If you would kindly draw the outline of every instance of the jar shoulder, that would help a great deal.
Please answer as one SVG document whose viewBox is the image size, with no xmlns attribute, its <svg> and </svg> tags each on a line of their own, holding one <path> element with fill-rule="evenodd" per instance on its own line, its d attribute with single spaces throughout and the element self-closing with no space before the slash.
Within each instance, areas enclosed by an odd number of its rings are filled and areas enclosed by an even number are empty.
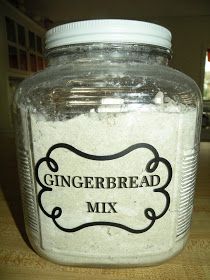
<svg viewBox="0 0 210 280">
<path fill-rule="evenodd" d="M 194 81 L 190 77 L 183 73 L 170 67 L 161 65 L 133 64 L 128 65 L 122 64 L 109 64 L 93 65 L 82 65 L 68 64 L 61 66 L 57 66 L 49 67 L 42 71 L 28 78 L 20 84 L 15 97 L 17 103 L 25 103 L 26 98 L 32 103 L 35 96 L 36 99 L 50 99 L 54 93 L 60 91 L 60 94 L 65 91 L 65 96 L 74 94 L 76 89 L 77 93 L 89 89 L 93 91 L 95 95 L 100 95 L 101 90 L 109 89 L 113 94 L 117 92 L 128 92 L 127 96 L 129 99 L 129 93 L 135 92 L 140 94 L 147 92 L 147 94 L 161 91 L 166 94 L 179 96 L 185 94 L 185 99 L 188 94 L 191 99 L 193 95 L 197 100 L 201 100 L 201 95 L 198 87 Z"/>
</svg>

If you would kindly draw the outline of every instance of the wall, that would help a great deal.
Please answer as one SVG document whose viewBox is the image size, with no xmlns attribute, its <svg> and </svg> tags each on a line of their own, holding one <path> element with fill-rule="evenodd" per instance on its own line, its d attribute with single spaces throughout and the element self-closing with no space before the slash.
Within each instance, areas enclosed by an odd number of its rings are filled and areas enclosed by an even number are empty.
<svg viewBox="0 0 210 280">
<path fill-rule="evenodd" d="M 193 16 L 191 17 L 169 17 L 157 18 L 152 21 L 161 24 L 168 28 L 172 33 L 172 40 L 173 58 L 171 62 L 171 66 L 185 73 L 195 80 L 202 91 L 203 89 L 204 72 L 206 49 L 210 47 L 210 16 Z"/>
</svg>

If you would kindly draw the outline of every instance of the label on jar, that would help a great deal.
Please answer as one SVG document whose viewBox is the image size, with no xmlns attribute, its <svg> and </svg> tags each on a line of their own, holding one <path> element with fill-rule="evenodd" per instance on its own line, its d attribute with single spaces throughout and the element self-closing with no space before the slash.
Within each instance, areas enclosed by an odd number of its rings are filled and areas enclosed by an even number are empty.
<svg viewBox="0 0 210 280">
<path fill-rule="evenodd" d="M 117 153 L 109 155 L 93 155 L 82 151 L 66 143 L 57 143 L 49 148 L 45 155 L 37 161 L 35 168 L 35 177 L 37 182 L 41 188 L 38 194 L 38 199 L 39 207 L 46 216 L 49 217 L 57 228 L 65 232 L 75 232 L 83 229 L 87 227 L 100 225 L 116 227 L 131 233 L 142 233 L 147 231 L 154 225 L 156 221 L 164 216 L 168 210 L 170 205 L 170 196 L 167 188 L 171 181 L 172 177 L 172 168 L 170 163 L 167 159 L 160 156 L 158 152 L 152 145 L 145 143 L 137 143 Z M 69 227 L 68 217 L 62 218 L 66 215 L 71 216 L 76 215 L 81 217 Z M 140 227 L 137 222 L 136 216 L 141 217 L 145 222 Z M 129 161 L 137 162 L 132 168 L 127 167 L 124 172 L 122 167 L 128 165 L 133 165 Z M 125 212 L 132 212 L 134 217 L 133 222 L 131 215 Z M 155 200 L 158 198 L 162 202 L 157 204 Z M 143 203 L 142 195 L 147 202 Z M 106 219 L 100 214 L 105 214 Z M 127 215 L 129 220 L 124 220 Z M 60 192 L 64 193 L 60 198 Z M 77 171 L 74 169 L 77 165 Z"/>
<path fill-rule="evenodd" d="M 82 254 L 86 252 L 91 255 L 109 254 L 112 240 L 117 248 L 113 255 L 132 254 L 134 251 L 141 256 L 142 252 L 158 252 L 163 247 L 171 248 L 176 238 L 177 209 L 180 189 L 176 184 L 181 178 L 179 162 L 182 154 L 183 136 L 183 131 L 180 126 L 188 115 L 180 116 L 173 113 L 160 113 L 132 112 L 117 114 L 111 113 L 101 114 L 93 113 L 77 116 L 69 120 L 52 122 L 43 120 L 32 114 L 31 121 L 31 133 L 35 166 L 34 170 L 37 192 L 37 199 L 40 221 L 41 242 L 43 249 L 62 252 L 66 254 L 71 250 L 72 254 Z"/>
</svg>

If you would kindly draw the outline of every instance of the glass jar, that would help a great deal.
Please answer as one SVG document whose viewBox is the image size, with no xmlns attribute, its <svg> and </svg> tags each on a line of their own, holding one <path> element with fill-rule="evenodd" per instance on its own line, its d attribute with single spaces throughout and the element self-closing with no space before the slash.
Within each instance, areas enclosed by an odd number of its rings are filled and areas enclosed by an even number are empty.
<svg viewBox="0 0 210 280">
<path fill-rule="evenodd" d="M 16 123 L 17 146 L 20 178 L 26 230 L 30 241 L 36 252 L 50 260 L 61 264 L 92 265 L 149 265 L 159 263 L 177 254 L 185 245 L 189 230 L 192 212 L 201 118 L 201 99 L 199 90 L 194 81 L 184 74 L 169 67 L 171 34 L 167 29 L 151 23 L 123 20 L 93 20 L 67 24 L 57 27 L 47 32 L 47 54 L 49 65 L 45 70 L 25 80 L 17 90 L 14 108 Z"/>
</svg>

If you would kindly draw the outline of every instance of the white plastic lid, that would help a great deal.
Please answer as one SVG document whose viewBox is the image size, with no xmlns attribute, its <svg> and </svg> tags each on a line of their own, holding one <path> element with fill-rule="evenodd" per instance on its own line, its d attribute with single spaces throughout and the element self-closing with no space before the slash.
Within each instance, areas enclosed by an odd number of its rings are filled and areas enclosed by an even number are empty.
<svg viewBox="0 0 210 280">
<path fill-rule="evenodd" d="M 102 20 L 91 20 L 81 21 L 70 23 L 64 24 L 51 29 L 46 33 L 46 49 L 67 45 L 73 44 L 84 43 L 95 43 L 99 42 L 116 43 L 138 43 L 154 45 L 164 47 L 170 49 L 171 47 L 171 34 L 169 30 L 164 27 L 160 26 L 156 24 L 146 22 L 129 20 L 120 20 L 116 19 L 112 20 L 108 19 Z"/>
</svg>

